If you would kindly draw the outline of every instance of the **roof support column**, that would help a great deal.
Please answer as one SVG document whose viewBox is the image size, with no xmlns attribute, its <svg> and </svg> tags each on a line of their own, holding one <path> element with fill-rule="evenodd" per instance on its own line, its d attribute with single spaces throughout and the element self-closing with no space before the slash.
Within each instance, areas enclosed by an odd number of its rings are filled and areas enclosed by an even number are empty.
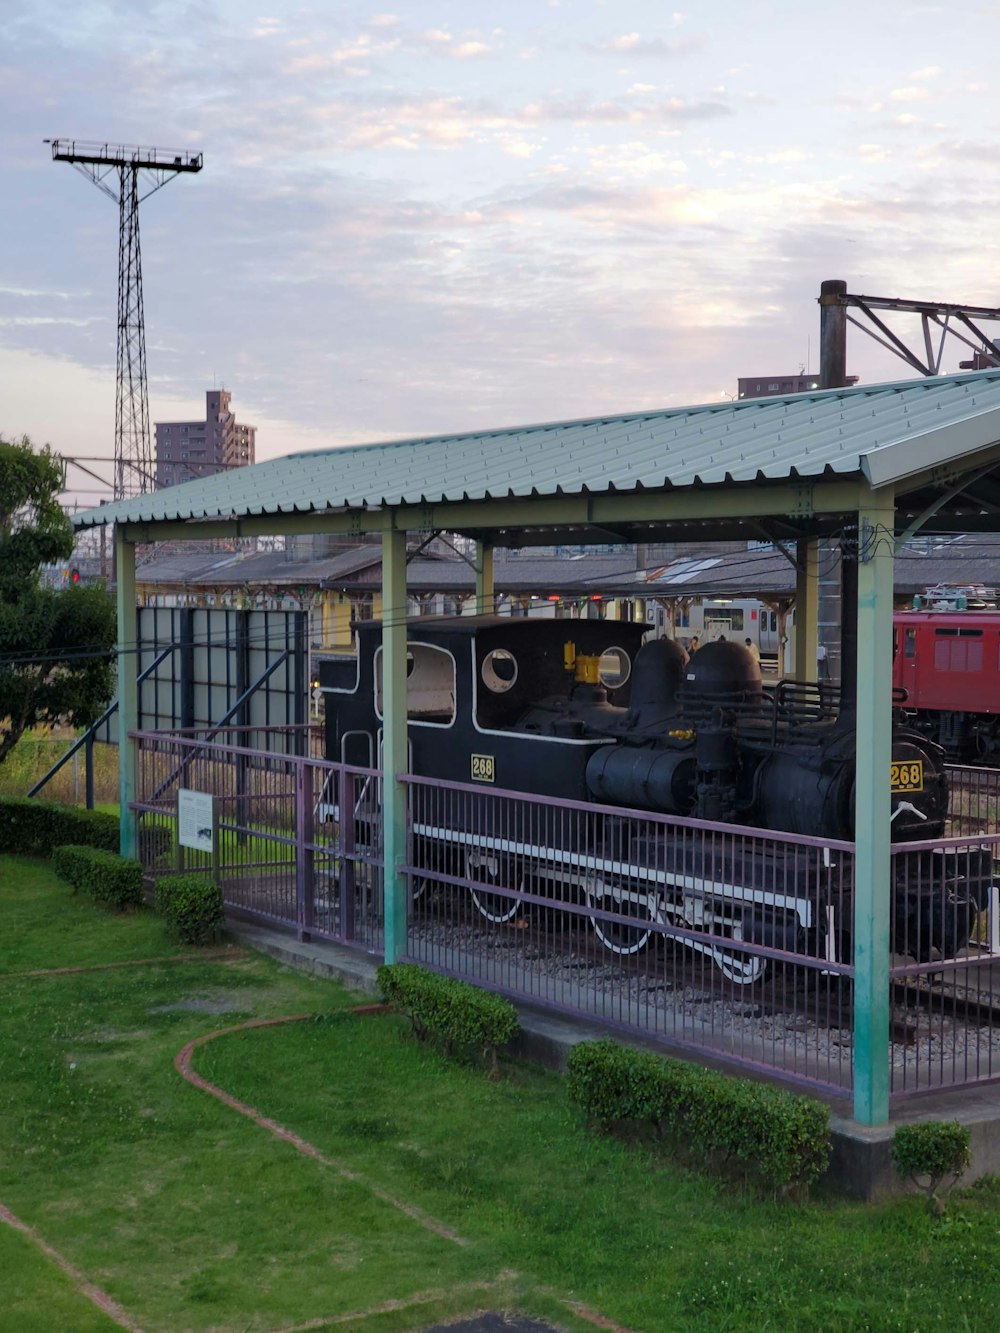
<svg viewBox="0 0 1000 1333">
<path fill-rule="evenodd" d="M 795 621 L 795 679 L 801 682 L 815 682 L 817 678 L 818 656 L 819 572 L 820 543 L 816 539 L 802 540 L 797 543 Z"/>
<path fill-rule="evenodd" d="M 407 840 L 407 789 L 396 776 L 408 771 L 406 690 L 407 617 L 406 576 L 406 533 L 392 530 L 384 533 L 382 539 L 382 683 L 383 729 L 382 761 L 383 779 L 384 917 L 384 956 L 386 963 L 393 963 L 406 952 L 407 935 L 408 887 L 406 875 L 399 868 L 406 862 Z"/>
<path fill-rule="evenodd" d="M 893 557 L 894 493 L 881 489 L 858 514 L 857 615 L 857 681 L 855 809 L 854 988 L 854 1117 L 860 1124 L 875 1125 L 887 1123 L 889 1115 L 889 997 L 891 862 L 890 784 L 891 744 Z"/>
<path fill-rule="evenodd" d="M 476 586 L 476 613 L 480 615 L 494 614 L 495 608 L 494 563 L 494 548 L 491 542 L 477 541 L 475 562 Z"/>
<path fill-rule="evenodd" d="M 121 525 L 115 525 L 115 560 L 118 638 L 117 645 L 118 742 L 119 766 L 120 852 L 123 857 L 136 858 L 138 850 L 136 813 L 129 807 L 136 800 L 137 743 L 128 736 L 138 726 L 138 664 L 135 543 L 125 539 Z"/>
</svg>

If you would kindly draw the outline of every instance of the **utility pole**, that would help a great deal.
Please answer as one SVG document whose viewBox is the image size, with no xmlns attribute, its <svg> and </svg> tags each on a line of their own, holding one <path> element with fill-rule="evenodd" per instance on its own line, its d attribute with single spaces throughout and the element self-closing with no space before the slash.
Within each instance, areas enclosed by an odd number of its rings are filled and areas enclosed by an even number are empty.
<svg viewBox="0 0 1000 1333">
<path fill-rule="evenodd" d="M 150 438 L 138 205 L 178 174 L 200 172 L 203 165 L 203 155 L 173 150 L 55 139 L 44 141 L 51 144 L 53 160 L 69 162 L 119 206 L 119 247 L 114 500 L 127 498 L 153 488 L 153 465 Z"/>
</svg>

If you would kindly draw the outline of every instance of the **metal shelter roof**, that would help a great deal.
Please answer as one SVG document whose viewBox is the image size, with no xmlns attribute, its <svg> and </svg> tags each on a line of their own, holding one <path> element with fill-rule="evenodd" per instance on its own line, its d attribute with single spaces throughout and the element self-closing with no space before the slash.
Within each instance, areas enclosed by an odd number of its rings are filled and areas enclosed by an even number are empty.
<svg viewBox="0 0 1000 1333">
<path fill-rule="evenodd" d="M 499 501 L 536 501 L 582 497 L 616 497 L 768 486 L 784 482 L 825 484 L 850 479 L 869 488 L 897 484 L 897 493 L 913 492 L 916 512 L 939 492 L 943 473 L 961 473 L 964 461 L 1000 449 L 1000 370 L 935 378 L 477 432 L 434 436 L 296 454 L 87 510 L 73 518 L 77 528 L 113 522 L 137 525 L 231 523 L 254 518 L 254 531 L 289 531 L 288 520 L 299 516 L 372 528 L 356 517 L 394 509 L 438 508 L 429 525 L 457 506 L 455 530 L 495 536 L 533 524 L 530 507 L 507 521 L 489 509 Z M 601 519 L 581 509 L 575 525 L 595 541 L 601 540 Z M 618 539 L 643 540 L 628 520 L 639 513 L 621 509 L 626 526 L 610 530 Z"/>
</svg>

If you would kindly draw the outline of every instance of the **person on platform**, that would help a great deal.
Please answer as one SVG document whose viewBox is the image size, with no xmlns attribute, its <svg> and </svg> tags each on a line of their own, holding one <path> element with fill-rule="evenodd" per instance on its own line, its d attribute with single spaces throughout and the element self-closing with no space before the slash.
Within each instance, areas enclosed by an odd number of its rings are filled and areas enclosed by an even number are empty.
<svg viewBox="0 0 1000 1333">
<path fill-rule="evenodd" d="M 689 655 L 693 655 L 698 649 L 700 645 L 699 637 L 696 635 L 691 638 L 688 647 L 688 651 Z"/>
<path fill-rule="evenodd" d="M 756 663 L 759 665 L 760 661 L 760 652 L 758 647 L 749 636 L 745 640 L 745 645 Z"/>
</svg>

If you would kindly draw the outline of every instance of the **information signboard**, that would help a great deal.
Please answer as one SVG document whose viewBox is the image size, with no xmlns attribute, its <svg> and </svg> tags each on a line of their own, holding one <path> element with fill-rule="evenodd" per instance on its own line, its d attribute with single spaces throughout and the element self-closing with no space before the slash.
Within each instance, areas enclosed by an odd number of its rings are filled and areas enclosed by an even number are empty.
<svg viewBox="0 0 1000 1333">
<path fill-rule="evenodd" d="M 210 794 L 189 789 L 179 788 L 177 798 L 178 840 L 181 846 L 211 853 L 214 846 L 214 797 Z"/>
</svg>

